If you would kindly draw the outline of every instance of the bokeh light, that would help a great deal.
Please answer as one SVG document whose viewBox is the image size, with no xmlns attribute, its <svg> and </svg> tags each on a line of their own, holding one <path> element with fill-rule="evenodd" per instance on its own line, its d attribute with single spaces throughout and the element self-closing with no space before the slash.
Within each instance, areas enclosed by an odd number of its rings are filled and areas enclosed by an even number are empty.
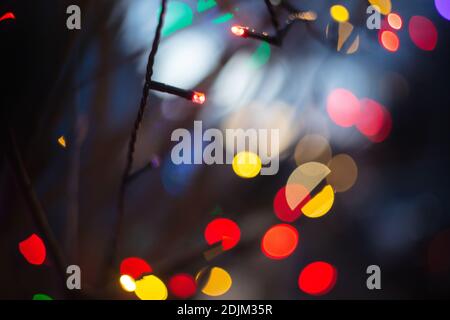
<svg viewBox="0 0 450 320">
<path fill-rule="evenodd" d="M 207 268 L 202 269 L 196 276 L 197 283 L 205 282 L 203 283 L 201 291 L 206 295 L 215 297 L 223 295 L 228 292 L 232 285 L 232 279 L 229 273 L 225 270 L 219 267 L 212 267 L 211 269 Z"/>
<path fill-rule="evenodd" d="M 363 134 L 367 136 L 373 136 L 379 133 L 383 126 L 384 120 L 384 114 L 383 107 L 377 102 L 373 100 L 365 98 L 360 100 L 360 114 L 357 121 L 356 126 L 359 131 Z"/>
<path fill-rule="evenodd" d="M 38 293 L 40 294 L 35 294 L 32 299 L 33 300 L 53 300 L 53 298 L 46 294 L 44 294 Z"/>
<path fill-rule="evenodd" d="M 331 173 L 326 177 L 327 181 L 333 188 L 337 192 L 344 192 L 350 189 L 355 183 L 357 179 L 358 175 L 358 169 L 356 164 L 352 157 L 346 154 L 341 154 L 334 156 L 328 165 L 331 171 Z"/>
<path fill-rule="evenodd" d="M 305 267 L 301 272 L 298 279 L 298 284 L 300 289 L 304 292 L 311 295 L 318 296 L 323 295 L 327 293 L 332 290 L 337 280 L 337 271 L 335 267 L 328 263 L 322 261 L 318 261 L 310 264 Z"/>
<path fill-rule="evenodd" d="M 440 15 L 444 18 L 448 20 L 450 20 L 450 1 L 448 0 L 435 0 L 435 6 Z"/>
<path fill-rule="evenodd" d="M 387 30 L 382 30 L 380 33 L 379 39 L 381 44 L 387 51 L 394 52 L 398 51 L 398 50 L 400 46 L 400 41 L 398 37 L 394 32 Z"/>
<path fill-rule="evenodd" d="M 371 141 L 375 143 L 380 143 L 386 140 L 389 136 L 392 130 L 392 118 L 390 113 L 387 109 L 383 107 L 383 125 L 377 134 L 372 136 L 367 136 L 367 138 Z"/>
<path fill-rule="evenodd" d="M 0 17 L 0 22 L 6 20 L 11 19 L 15 19 L 15 15 L 11 12 L 8 12 L 4 14 Z"/>
<path fill-rule="evenodd" d="M 392 9 L 392 5 L 391 0 L 369 0 L 369 3 L 373 6 L 380 12 L 384 15 L 386 15 L 390 13 Z"/>
<path fill-rule="evenodd" d="M 294 155 L 295 160 L 298 166 L 299 165 L 312 161 L 327 164 L 330 160 L 332 156 L 332 151 L 328 141 L 325 137 L 317 134 L 310 134 L 303 137 L 299 142 L 296 147 Z"/>
<path fill-rule="evenodd" d="M 189 274 L 186 274 L 177 274 L 170 278 L 168 285 L 169 290 L 171 294 L 178 298 L 182 299 L 186 299 L 191 297 L 195 295 L 197 288 L 197 284 L 193 276 Z"/>
<path fill-rule="evenodd" d="M 301 208 L 303 207 L 305 203 L 310 200 L 309 192 L 306 188 L 300 185 L 295 186 L 291 186 L 291 188 L 301 188 L 305 189 L 299 192 L 304 193 L 309 193 L 304 199 L 298 206 L 293 209 L 290 208 L 287 202 L 286 193 L 286 186 L 283 186 L 277 193 L 274 198 L 273 207 L 274 211 L 276 215 L 281 221 L 286 222 L 293 222 L 299 218 L 302 214 Z"/>
<path fill-rule="evenodd" d="M 321 182 L 330 172 L 330 170 L 326 165 L 316 162 L 309 162 L 302 165 L 293 171 L 288 179 L 286 187 L 286 199 L 288 204 L 291 209 L 294 209 L 302 203 L 306 197 L 308 197 L 311 193 Z"/>
<path fill-rule="evenodd" d="M 251 57 L 251 62 L 253 67 L 258 68 L 262 67 L 263 65 L 267 64 L 270 59 L 271 55 L 271 49 L 270 45 L 266 42 L 262 42 L 258 47 Z"/>
<path fill-rule="evenodd" d="M 274 226 L 267 230 L 263 237 L 261 244 L 261 249 L 264 254 L 271 259 L 277 260 L 286 258 L 291 255 L 298 246 L 299 236 L 298 231 L 292 226 L 288 224 L 279 224 Z"/>
<path fill-rule="evenodd" d="M 200 13 L 211 9 L 217 6 L 217 2 L 214 0 L 201 0 L 197 2 L 197 11 Z"/>
<path fill-rule="evenodd" d="M 253 178 L 257 176 L 260 172 L 262 167 L 262 163 L 260 158 L 256 153 L 245 151 L 237 153 L 232 162 L 232 167 L 234 171 L 239 177 L 244 178 Z"/>
<path fill-rule="evenodd" d="M 387 15 L 387 20 L 390 27 L 396 30 L 400 30 L 402 28 L 403 24 L 403 22 L 401 16 L 396 13 L 391 13 Z"/>
<path fill-rule="evenodd" d="M 162 36 L 168 36 L 174 33 L 179 30 L 191 25 L 193 21 L 194 15 L 189 5 L 181 1 L 169 1 L 167 6 L 167 10 L 165 18 L 165 21 L 162 32 Z M 158 11 L 158 15 L 161 13 Z"/>
<path fill-rule="evenodd" d="M 19 243 L 19 250 L 28 263 L 35 265 L 42 265 L 46 258 L 46 248 L 44 243 L 40 237 L 36 234 L 32 234 L 31 236 Z"/>
<path fill-rule="evenodd" d="M 127 291 L 128 292 L 134 292 L 136 289 L 136 283 L 134 279 L 130 276 L 126 274 L 125 274 L 120 277 L 119 281 L 123 290 Z"/>
<path fill-rule="evenodd" d="M 58 141 L 58 143 L 62 148 L 66 148 L 67 145 L 66 140 L 64 136 L 60 136 L 57 141 Z"/>
<path fill-rule="evenodd" d="M 345 127 L 349 127 L 353 126 L 358 118 L 359 114 L 359 101 L 353 93 L 348 90 L 344 89 L 334 89 L 329 95 L 327 101 L 327 110 L 328 114 L 334 123 L 340 126 Z"/>
<path fill-rule="evenodd" d="M 207 243 L 211 245 L 221 242 L 223 250 L 229 250 L 238 244 L 241 234 L 239 226 L 233 221 L 229 219 L 225 218 L 217 218 L 208 224 L 204 232 L 204 236 Z"/>
<path fill-rule="evenodd" d="M 136 257 L 130 257 L 122 260 L 120 267 L 120 274 L 123 275 L 128 275 L 132 277 L 134 279 L 138 279 L 144 274 L 151 273 L 152 269 L 150 265 L 144 260 L 140 258 Z"/>
<path fill-rule="evenodd" d="M 323 216 L 329 212 L 333 205 L 334 201 L 334 192 L 333 188 L 329 185 L 327 185 L 317 194 L 301 208 L 304 215 L 310 218 L 318 218 Z"/>
<path fill-rule="evenodd" d="M 438 38 L 438 34 L 437 30 L 432 21 L 425 17 L 421 16 L 412 16 L 409 22 L 409 32 L 411 39 L 416 46 L 421 49 L 425 51 L 430 51 L 434 50 L 437 44 Z"/>
<path fill-rule="evenodd" d="M 168 292 L 167 288 L 163 282 L 159 278 L 154 275 L 148 275 L 137 281 L 136 282 L 136 288 L 134 292 L 139 299 L 144 300 L 166 300 L 168 296 Z"/>
<path fill-rule="evenodd" d="M 330 14 L 335 21 L 340 22 L 345 22 L 349 20 L 349 16 L 350 16 L 348 11 L 345 6 L 339 5 L 333 5 L 330 9 Z"/>
</svg>

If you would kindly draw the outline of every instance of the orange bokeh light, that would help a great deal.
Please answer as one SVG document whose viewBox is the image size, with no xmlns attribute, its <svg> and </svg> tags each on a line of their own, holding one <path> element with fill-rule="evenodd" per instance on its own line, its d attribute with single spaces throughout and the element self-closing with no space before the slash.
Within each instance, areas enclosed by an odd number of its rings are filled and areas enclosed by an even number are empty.
<svg viewBox="0 0 450 320">
<path fill-rule="evenodd" d="M 393 32 L 388 30 L 383 30 L 385 31 L 381 31 L 380 37 L 380 41 L 383 47 L 387 50 L 391 52 L 395 52 L 398 51 L 400 45 L 400 41 L 397 35 Z"/>
<path fill-rule="evenodd" d="M 288 224 L 279 224 L 270 228 L 265 234 L 262 239 L 261 248 L 263 252 L 268 258 L 277 260 L 286 258 L 291 255 L 298 245 L 299 237 L 298 231 L 292 226 Z"/>
<path fill-rule="evenodd" d="M 402 28 L 403 24 L 403 22 L 401 16 L 395 13 L 391 13 L 387 16 L 387 20 L 388 22 L 390 27 L 396 30 L 400 30 Z"/>
</svg>

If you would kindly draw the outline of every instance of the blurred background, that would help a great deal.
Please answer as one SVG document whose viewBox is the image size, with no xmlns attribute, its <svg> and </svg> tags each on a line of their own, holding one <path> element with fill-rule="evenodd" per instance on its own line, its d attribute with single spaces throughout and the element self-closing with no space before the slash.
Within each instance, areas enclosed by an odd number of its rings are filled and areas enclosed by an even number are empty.
<svg viewBox="0 0 450 320">
<path fill-rule="evenodd" d="M 152 80 L 206 93 L 207 101 L 201 106 L 175 96 L 151 91 L 137 142 L 133 172 L 146 168 L 127 185 L 125 212 L 119 246 L 114 262 L 109 259 L 117 223 L 119 189 L 124 168 L 128 143 L 141 98 L 146 65 L 160 11 L 160 0 L 13 1 L 5 0 L 0 5 L 0 16 L 11 11 L 16 18 L 0 21 L 2 138 L 5 147 L 0 162 L 0 299 L 31 299 L 40 292 L 57 299 L 137 299 L 134 294 L 123 291 L 119 283 L 119 263 L 126 257 L 141 257 L 152 267 L 153 273 L 166 284 L 176 272 L 195 276 L 204 267 L 220 267 L 232 278 L 232 285 L 219 299 L 397 299 L 448 298 L 450 293 L 450 222 L 448 196 L 450 77 L 450 5 L 448 1 L 392 0 L 392 9 L 381 16 L 382 30 L 370 30 L 366 27 L 368 0 L 290 0 L 289 5 L 297 10 L 311 10 L 318 14 L 315 22 L 296 21 L 279 47 L 254 39 L 238 37 L 229 30 L 234 25 L 249 26 L 259 31 L 275 32 L 264 0 L 169 0 Z M 230 165 L 174 165 L 170 159 L 172 131 L 179 128 L 193 129 L 193 120 L 203 120 L 203 128 L 272 128 L 280 130 L 280 169 L 277 175 L 242 179 Z M 299 232 L 299 245 L 290 257 L 280 260 L 269 259 L 261 249 L 261 239 L 270 227 L 281 222 L 273 199 L 299 165 L 312 161 L 320 162 L 331 168 L 335 196 L 331 210 L 318 220 L 302 216 L 291 223 Z M 40 266 L 27 263 L 18 245 L 32 234 L 41 235 L 20 180 L 21 169 L 25 169 L 67 264 L 78 264 L 82 271 L 82 293 L 68 293 L 46 241 L 47 257 Z M 202 254 L 210 248 L 203 235 L 207 224 L 218 218 L 232 219 L 240 227 L 240 243 L 209 261 Z M 298 278 L 303 268 L 313 261 L 326 261 L 337 269 L 337 282 L 326 295 L 314 297 L 299 289 Z M 66 8 L 74 3 L 82 9 L 81 30 L 66 29 Z M 378 265 L 381 269 L 382 290 L 367 290 L 367 266 Z M 286 1 L 271 1 L 281 24 L 287 19 Z M 362 111 L 355 123 L 346 124 L 355 102 Z M 332 5 L 342 5 L 348 10 L 349 18 L 330 12 Z M 12 137 L 24 163 L 19 166 L 11 142 Z M 193 299 L 213 299 L 198 288 Z M 390 22 L 387 15 L 392 11 L 397 14 Z M 387 1 L 379 1 L 383 11 Z"/>
</svg>

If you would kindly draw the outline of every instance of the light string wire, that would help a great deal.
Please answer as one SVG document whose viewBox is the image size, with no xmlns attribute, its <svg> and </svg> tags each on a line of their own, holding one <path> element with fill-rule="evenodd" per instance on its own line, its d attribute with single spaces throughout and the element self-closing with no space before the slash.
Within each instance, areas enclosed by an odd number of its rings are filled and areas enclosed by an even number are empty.
<svg viewBox="0 0 450 320">
<path fill-rule="evenodd" d="M 111 256 L 109 258 L 109 264 L 111 267 L 115 260 L 118 249 L 122 231 L 122 226 L 125 214 L 125 200 L 127 183 L 126 183 L 131 172 L 133 165 L 138 132 L 142 122 L 151 88 L 151 79 L 153 75 L 153 68 L 161 37 L 162 29 L 164 24 L 164 20 L 167 7 L 167 0 L 161 0 L 161 9 L 155 34 L 151 50 L 148 57 L 146 73 L 141 100 L 137 115 L 131 134 L 128 146 L 128 148 L 125 168 L 123 173 L 119 192 L 118 213 L 115 230 L 113 236 L 113 240 Z"/>
</svg>

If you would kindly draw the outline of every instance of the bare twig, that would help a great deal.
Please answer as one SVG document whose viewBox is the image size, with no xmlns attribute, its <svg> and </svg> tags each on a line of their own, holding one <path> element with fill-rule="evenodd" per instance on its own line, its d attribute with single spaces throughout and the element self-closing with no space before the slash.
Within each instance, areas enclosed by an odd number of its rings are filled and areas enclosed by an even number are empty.
<svg viewBox="0 0 450 320">
<path fill-rule="evenodd" d="M 48 248 L 59 274 L 65 284 L 66 270 L 66 264 L 61 249 L 55 236 L 51 229 L 44 209 L 36 194 L 27 171 L 13 132 L 10 127 L 8 130 L 8 148 L 7 157 L 10 165 L 15 173 L 18 185 L 29 207 L 30 211 L 39 231 L 39 234 L 43 239 Z"/>
</svg>

